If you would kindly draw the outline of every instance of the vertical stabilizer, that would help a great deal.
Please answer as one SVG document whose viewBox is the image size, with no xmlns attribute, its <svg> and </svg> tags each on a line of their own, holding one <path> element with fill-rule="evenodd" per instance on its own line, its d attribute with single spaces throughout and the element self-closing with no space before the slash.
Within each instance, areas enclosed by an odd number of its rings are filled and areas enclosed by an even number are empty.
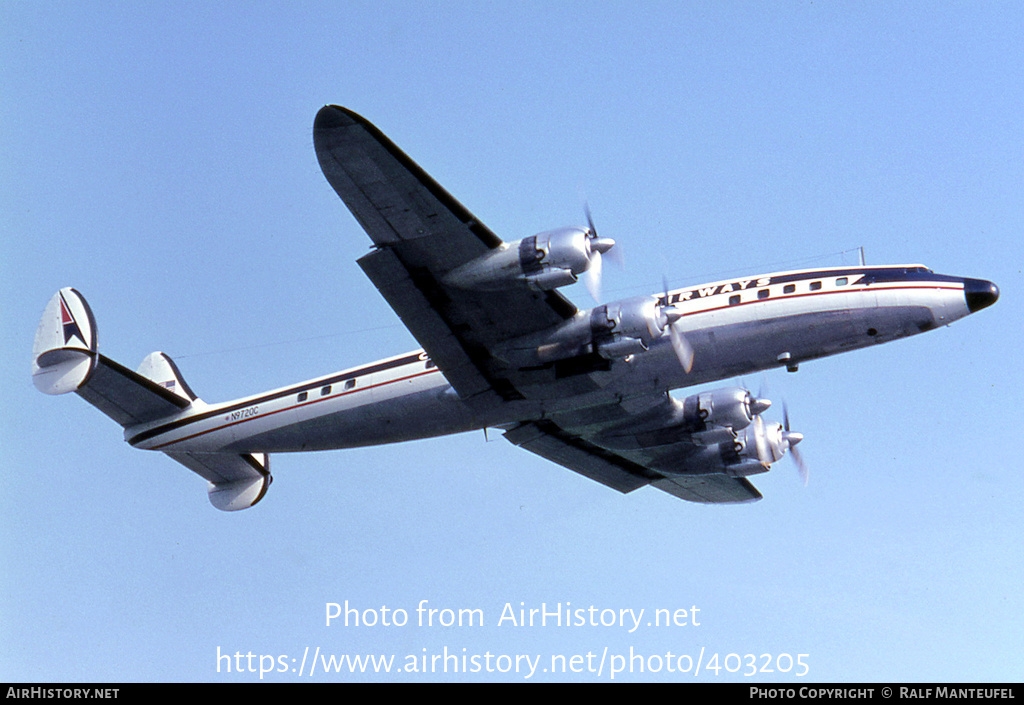
<svg viewBox="0 0 1024 705">
<path fill-rule="evenodd" d="M 33 384 L 42 392 L 55 395 L 74 391 L 87 381 L 96 364 L 96 326 L 91 310 L 83 297 L 75 289 L 68 287 L 57 292 L 48 303 L 37 328 L 33 348 L 32 368 Z"/>
<path fill-rule="evenodd" d="M 197 401 L 197 397 L 185 381 L 177 366 L 169 356 L 160 351 L 152 353 L 145 358 L 136 372 L 189 402 Z"/>
</svg>

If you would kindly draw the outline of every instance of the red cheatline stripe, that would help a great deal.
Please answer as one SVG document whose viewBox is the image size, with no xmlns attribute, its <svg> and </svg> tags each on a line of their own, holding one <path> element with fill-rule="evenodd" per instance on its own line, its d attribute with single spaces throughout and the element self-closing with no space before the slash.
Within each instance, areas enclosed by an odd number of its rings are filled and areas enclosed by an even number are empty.
<svg viewBox="0 0 1024 705">
<path fill-rule="evenodd" d="M 365 391 L 416 378 L 440 371 L 437 367 L 433 369 L 380 383 L 346 391 L 328 396 L 319 398 L 273 411 L 259 414 L 198 432 L 188 436 L 154 446 L 152 450 L 160 450 L 172 445 L 196 438 L 210 433 L 251 421 L 268 417 L 302 407 L 307 407 L 314 404 Z"/>
</svg>

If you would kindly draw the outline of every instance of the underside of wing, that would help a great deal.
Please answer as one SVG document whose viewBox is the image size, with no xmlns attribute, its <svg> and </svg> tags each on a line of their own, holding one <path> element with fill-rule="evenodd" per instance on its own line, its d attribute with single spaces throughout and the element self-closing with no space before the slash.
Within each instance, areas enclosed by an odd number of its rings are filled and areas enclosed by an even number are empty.
<svg viewBox="0 0 1024 705">
<path fill-rule="evenodd" d="M 663 478 L 663 476 L 625 458 L 569 433 L 550 422 L 532 422 L 520 425 L 506 432 L 503 436 L 514 444 L 623 493 L 629 492 Z"/>
<path fill-rule="evenodd" d="M 663 474 L 634 460 L 572 434 L 549 422 L 523 424 L 505 433 L 504 437 L 514 444 L 593 480 L 624 493 L 649 485 L 681 499 L 698 503 L 715 504 L 751 502 L 761 499 L 762 495 L 748 480 L 719 474 L 694 476 Z"/>
<path fill-rule="evenodd" d="M 713 504 L 730 503 L 745 503 L 760 500 L 763 496 L 746 478 L 734 478 L 723 475 L 706 475 L 708 476 L 664 478 L 653 482 L 651 485 L 676 497 L 692 502 Z"/>
<path fill-rule="evenodd" d="M 505 438 L 514 444 L 623 493 L 648 485 L 687 501 L 711 504 L 751 502 L 763 497 L 746 477 L 768 471 L 772 462 L 778 460 L 802 438 L 779 425 L 766 423 L 759 415 L 770 406 L 769 400 L 756 398 L 747 390 L 736 386 L 697 393 L 680 400 L 668 394 L 645 395 L 549 415 L 544 420 L 521 423 L 505 432 Z"/>
<path fill-rule="evenodd" d="M 314 141 L 320 165 L 328 181 L 371 238 L 376 248 L 358 263 L 464 400 L 479 409 L 502 402 L 527 398 L 536 393 L 554 395 L 564 393 L 552 372 L 530 373 L 508 363 L 499 353 L 503 343 L 549 329 L 577 315 L 577 308 L 559 293 L 516 281 L 496 289 L 464 289 L 450 284 L 450 273 L 506 245 L 370 122 L 349 110 L 328 105 L 319 111 L 314 124 Z"/>
</svg>

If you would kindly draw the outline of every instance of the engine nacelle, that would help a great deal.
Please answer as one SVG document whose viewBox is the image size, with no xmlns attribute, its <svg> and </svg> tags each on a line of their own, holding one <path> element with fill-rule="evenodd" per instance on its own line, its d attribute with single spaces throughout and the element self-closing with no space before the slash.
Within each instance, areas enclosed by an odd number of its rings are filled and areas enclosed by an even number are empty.
<svg viewBox="0 0 1024 705">
<path fill-rule="evenodd" d="M 503 289 L 524 281 L 541 290 L 548 290 L 575 283 L 579 275 L 588 270 L 591 265 L 593 255 L 611 247 L 612 241 L 595 239 L 587 229 L 572 227 L 545 232 L 504 245 L 451 271 L 445 278 L 446 282 L 459 288 L 476 289 Z"/>
<path fill-rule="evenodd" d="M 726 473 L 744 477 L 747 469 L 751 464 L 761 465 L 766 471 L 771 464 L 781 458 L 785 451 L 781 449 L 782 426 L 776 423 L 766 423 L 758 417 L 758 422 L 750 425 L 737 434 L 731 449 L 724 443 L 723 457 L 726 461 Z"/>
<path fill-rule="evenodd" d="M 760 416 L 755 416 L 753 422 L 729 440 L 700 448 L 683 458 L 668 459 L 658 465 L 658 469 L 667 473 L 686 475 L 724 474 L 733 477 L 744 477 L 769 471 L 772 463 L 782 458 L 795 440 L 787 440 L 781 425 L 776 423 L 765 423 Z"/>
<path fill-rule="evenodd" d="M 595 351 L 605 358 L 616 359 L 647 350 L 654 341 L 663 334 L 666 323 L 655 299 L 643 298 L 615 302 L 594 308 L 591 315 L 591 335 Z"/>
<path fill-rule="evenodd" d="M 683 402 L 683 412 L 687 427 L 696 432 L 700 432 L 712 427 L 726 427 L 737 432 L 747 427 L 756 416 L 770 407 L 770 401 L 763 399 L 755 399 L 749 390 L 739 387 L 727 387 L 689 396 Z"/>
<path fill-rule="evenodd" d="M 655 299 L 644 297 L 606 304 L 578 314 L 551 330 L 516 342 L 514 347 L 523 350 L 533 350 L 540 362 L 549 362 L 594 352 L 607 359 L 619 359 L 645 351 L 656 338 L 664 334 L 665 321 Z"/>
</svg>

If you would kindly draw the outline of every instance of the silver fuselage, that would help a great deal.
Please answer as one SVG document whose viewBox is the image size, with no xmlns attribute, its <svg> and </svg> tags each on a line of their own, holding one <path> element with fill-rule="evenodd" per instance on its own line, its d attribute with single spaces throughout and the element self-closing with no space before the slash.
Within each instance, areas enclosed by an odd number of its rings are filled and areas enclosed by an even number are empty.
<svg viewBox="0 0 1024 705">
<path fill-rule="evenodd" d="M 613 362 L 609 371 L 591 372 L 601 390 L 569 399 L 551 398 L 509 402 L 485 413 L 475 412 L 457 395 L 424 351 L 417 351 L 227 403 L 210 405 L 197 401 L 178 417 L 125 429 L 126 440 L 138 448 L 167 451 L 220 452 L 281 452 L 336 449 L 389 443 L 456 433 L 487 427 L 503 427 L 549 414 L 644 394 L 658 393 L 781 366 L 793 368 L 801 362 L 898 339 L 946 325 L 988 304 L 987 282 L 935 274 L 918 264 L 887 267 L 852 267 L 784 272 L 715 282 L 646 298 L 664 299 L 683 314 L 678 324 L 695 351 L 695 364 L 688 374 L 681 369 L 667 338 L 659 340 L 647 351 Z"/>
</svg>

